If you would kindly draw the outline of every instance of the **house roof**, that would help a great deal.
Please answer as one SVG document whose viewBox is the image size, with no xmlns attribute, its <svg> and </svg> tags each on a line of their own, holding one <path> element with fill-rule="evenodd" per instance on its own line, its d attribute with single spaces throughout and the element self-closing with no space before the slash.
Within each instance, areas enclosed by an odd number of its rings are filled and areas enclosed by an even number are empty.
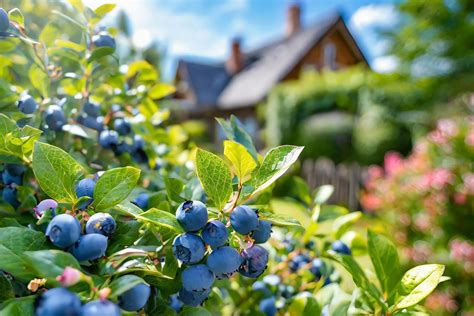
<svg viewBox="0 0 474 316">
<path fill-rule="evenodd" d="M 244 68 L 233 76 L 226 71 L 225 62 L 210 64 L 204 64 L 191 61 L 181 60 L 179 66 L 184 70 L 186 78 L 195 96 L 195 101 L 199 107 L 217 107 L 223 110 L 251 106 L 263 100 L 273 86 L 283 79 L 324 35 L 342 18 L 339 13 L 330 15 L 288 37 L 284 37 L 268 44 L 243 53 Z"/>
</svg>

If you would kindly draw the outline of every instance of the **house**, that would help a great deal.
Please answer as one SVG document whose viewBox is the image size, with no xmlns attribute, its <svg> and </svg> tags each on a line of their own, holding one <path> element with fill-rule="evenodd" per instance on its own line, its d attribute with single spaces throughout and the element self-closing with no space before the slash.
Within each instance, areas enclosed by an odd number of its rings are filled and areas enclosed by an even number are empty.
<svg viewBox="0 0 474 316">
<path fill-rule="evenodd" d="M 360 48 L 348 28 L 340 13 L 335 13 L 321 18 L 306 27 L 301 24 L 301 9 L 299 5 L 293 4 L 288 8 L 286 26 L 286 34 L 279 39 L 257 48 L 245 51 L 241 46 L 241 40 L 237 38 L 231 41 L 230 54 L 226 60 L 210 64 L 188 60 L 179 60 L 175 78 L 177 90 L 175 97 L 180 104 L 186 118 L 207 120 L 212 134 L 220 138 L 219 133 L 220 129 L 216 129 L 215 117 L 227 117 L 231 114 L 238 116 L 244 124 L 249 132 L 255 136 L 258 130 L 258 122 L 256 118 L 256 108 L 259 103 L 264 100 L 272 88 L 282 81 L 298 79 L 302 71 L 313 69 L 319 71 L 325 68 L 335 70 L 361 63 L 368 64 Z"/>
</svg>

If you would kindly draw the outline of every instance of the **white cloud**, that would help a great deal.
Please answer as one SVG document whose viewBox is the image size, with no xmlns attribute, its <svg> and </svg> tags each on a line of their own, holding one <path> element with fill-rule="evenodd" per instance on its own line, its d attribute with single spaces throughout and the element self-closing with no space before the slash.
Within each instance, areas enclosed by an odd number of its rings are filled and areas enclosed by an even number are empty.
<svg viewBox="0 0 474 316">
<path fill-rule="evenodd" d="M 370 28 L 383 27 L 392 27 L 396 24 L 398 20 L 398 16 L 395 7 L 391 4 L 387 4 L 377 5 L 374 4 L 361 7 L 352 15 L 350 22 L 351 26 L 359 30 Z"/>
<path fill-rule="evenodd" d="M 376 58 L 372 61 L 371 65 L 374 71 L 381 73 L 388 73 L 392 72 L 396 69 L 398 65 L 398 61 L 396 57 L 394 56 L 389 55 L 385 56 L 381 56 Z"/>
</svg>

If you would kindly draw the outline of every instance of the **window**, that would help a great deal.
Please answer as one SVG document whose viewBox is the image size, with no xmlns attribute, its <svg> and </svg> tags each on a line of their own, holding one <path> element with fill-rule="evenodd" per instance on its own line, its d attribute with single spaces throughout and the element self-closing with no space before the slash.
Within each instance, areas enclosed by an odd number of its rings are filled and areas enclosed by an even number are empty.
<svg viewBox="0 0 474 316">
<path fill-rule="evenodd" d="M 336 56 L 337 53 L 335 44 L 332 42 L 328 42 L 324 47 L 323 51 L 324 65 L 326 67 L 332 70 L 333 70 L 337 69 Z"/>
</svg>

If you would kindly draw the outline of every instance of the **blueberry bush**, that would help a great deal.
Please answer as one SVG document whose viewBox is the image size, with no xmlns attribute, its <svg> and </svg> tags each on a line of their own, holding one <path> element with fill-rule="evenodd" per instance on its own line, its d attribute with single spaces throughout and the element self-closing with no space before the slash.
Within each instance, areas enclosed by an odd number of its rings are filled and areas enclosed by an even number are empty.
<svg viewBox="0 0 474 316">
<path fill-rule="evenodd" d="M 443 279 L 443 265 L 423 265 L 409 271 L 401 278 L 395 247 L 385 238 L 369 232 L 369 252 L 380 287 L 375 285 L 372 274 L 366 273 L 352 256 L 355 242 L 346 243 L 348 228 L 361 214 L 352 212 L 335 220 L 334 235 L 319 234 L 320 211 L 328 189 L 317 191 L 310 223 L 301 223 L 291 214 L 278 211 L 270 202 L 274 184 L 298 159 L 303 147 L 284 145 L 269 150 L 262 157 L 236 117 L 219 121 L 228 138 L 224 143 L 223 157 L 195 146 L 180 125 L 169 121 L 170 114 L 160 100 L 174 92 L 173 86 L 160 82 L 157 70 L 144 59 L 122 64 L 118 57 L 117 30 L 99 28 L 99 22 L 115 5 L 105 4 L 92 11 L 78 0 L 72 0 L 60 10 L 52 10 L 48 24 L 29 24 L 19 8 L 0 9 L 0 161 L 1 165 L 0 236 L 0 315 L 176 315 L 194 315 L 231 314 L 238 309 L 243 314 L 261 313 L 274 316 L 278 311 L 311 315 L 341 309 L 353 314 L 374 313 L 379 315 L 418 314 L 418 305 Z M 332 283 L 328 259 L 342 266 L 350 273 L 355 284 L 351 304 L 340 307 L 318 298 L 322 286 Z M 286 274 L 283 262 L 294 273 L 307 266 L 312 279 L 301 278 L 285 296 L 276 290 L 276 273 Z M 237 294 L 257 278 L 263 278 L 264 284 L 257 282 L 252 286 L 265 292 L 265 298 L 252 307 Z M 293 248 L 304 242 L 305 250 L 282 250 L 278 238 L 272 239 L 273 232 L 290 236 Z M 234 309 L 229 311 L 226 301 L 234 299 Z M 289 301 L 282 306 L 280 295 Z M 263 276 L 270 269 L 273 274 Z"/>
</svg>

